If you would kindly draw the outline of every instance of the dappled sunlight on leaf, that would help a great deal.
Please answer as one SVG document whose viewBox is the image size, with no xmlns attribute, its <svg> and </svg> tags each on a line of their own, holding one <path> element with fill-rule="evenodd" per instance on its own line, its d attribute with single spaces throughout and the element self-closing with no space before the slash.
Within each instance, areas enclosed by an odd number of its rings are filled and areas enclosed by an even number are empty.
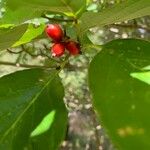
<svg viewBox="0 0 150 150">
<path fill-rule="evenodd" d="M 56 111 L 54 110 L 52 111 L 45 116 L 40 123 L 32 132 L 30 136 L 33 137 L 41 134 L 47 131 L 48 131 L 52 124 L 53 123 Z"/>
<path fill-rule="evenodd" d="M 150 72 L 136 72 L 134 73 L 129 74 L 132 76 L 132 77 L 144 82 L 150 85 Z"/>
</svg>

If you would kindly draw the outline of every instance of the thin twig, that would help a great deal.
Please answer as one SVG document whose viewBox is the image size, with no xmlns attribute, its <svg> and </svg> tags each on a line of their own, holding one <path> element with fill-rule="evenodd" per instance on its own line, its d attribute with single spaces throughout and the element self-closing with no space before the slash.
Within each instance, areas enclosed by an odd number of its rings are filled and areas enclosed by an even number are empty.
<svg viewBox="0 0 150 150">
<path fill-rule="evenodd" d="M 41 55 L 39 54 L 33 54 L 29 52 L 29 51 L 24 48 L 24 45 L 21 45 L 22 48 L 24 52 L 25 52 L 32 57 L 37 57 Z"/>
<path fill-rule="evenodd" d="M 24 51 L 29 55 L 34 58 L 39 56 L 46 57 L 52 61 L 57 62 L 55 63 L 59 63 L 61 62 L 54 59 L 42 52 L 41 48 L 40 50 L 40 54 L 33 54 L 26 50 L 22 44 L 21 46 L 23 50 Z"/>
<path fill-rule="evenodd" d="M 5 65 L 17 67 L 32 68 L 55 68 L 59 66 L 55 65 L 57 66 L 44 66 L 40 65 L 42 66 L 38 65 L 31 65 L 16 63 L 8 62 L 4 61 L 0 61 L 0 65 Z M 63 68 L 66 68 L 70 71 L 75 70 L 79 70 L 82 69 L 80 70 L 87 69 L 87 66 L 77 66 L 68 64 L 65 62 L 66 66 Z M 67 60 L 63 60 L 65 61 Z"/>
<path fill-rule="evenodd" d="M 0 65 L 5 65 L 17 67 L 30 68 L 45 68 L 43 69 L 50 68 L 56 68 L 56 66 L 45 66 L 35 65 L 31 65 L 16 63 L 8 62 L 0 61 Z"/>
<path fill-rule="evenodd" d="M 21 50 L 17 52 L 11 51 L 8 47 L 6 50 L 10 53 L 14 54 L 18 54 L 23 52 L 23 50 Z"/>
<path fill-rule="evenodd" d="M 22 56 L 25 54 L 21 53 L 17 56 L 17 58 L 15 62 L 15 63 L 19 63 L 22 58 Z"/>
</svg>

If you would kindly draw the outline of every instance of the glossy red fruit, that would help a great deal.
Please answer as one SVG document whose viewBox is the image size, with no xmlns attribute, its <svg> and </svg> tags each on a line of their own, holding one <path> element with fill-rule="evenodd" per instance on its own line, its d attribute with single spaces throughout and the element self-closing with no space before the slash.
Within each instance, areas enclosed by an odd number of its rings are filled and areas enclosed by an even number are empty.
<svg viewBox="0 0 150 150">
<path fill-rule="evenodd" d="M 59 57 L 63 55 L 65 51 L 65 47 L 64 44 L 60 43 L 56 43 L 52 46 L 51 50 L 52 54 L 52 56 L 57 57 Z"/>
<path fill-rule="evenodd" d="M 71 55 L 75 55 L 80 54 L 81 50 L 80 52 L 80 47 L 79 43 L 78 43 L 74 41 L 70 41 L 66 43 L 65 46 L 67 50 L 68 50 Z"/>
<path fill-rule="evenodd" d="M 51 38 L 56 42 L 57 42 L 61 41 L 64 35 L 63 36 L 63 31 L 59 25 L 57 24 L 49 24 L 49 26 L 48 24 L 45 30 L 45 31 L 50 38 Z"/>
</svg>

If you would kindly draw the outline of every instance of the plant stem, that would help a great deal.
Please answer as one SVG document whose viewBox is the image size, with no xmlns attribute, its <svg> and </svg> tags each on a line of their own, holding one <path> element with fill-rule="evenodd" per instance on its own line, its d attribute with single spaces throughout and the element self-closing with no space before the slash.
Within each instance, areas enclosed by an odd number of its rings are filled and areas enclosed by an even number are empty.
<svg viewBox="0 0 150 150">
<path fill-rule="evenodd" d="M 31 65 L 16 63 L 8 62 L 0 61 L 0 65 L 5 65 L 17 67 L 30 68 L 44 68 L 42 69 L 51 68 L 56 68 L 56 66 L 52 66 L 54 67 L 50 66 L 52 67 L 49 66 L 45 66 L 35 65 Z"/>
<path fill-rule="evenodd" d="M 68 62 L 70 55 L 68 54 L 65 58 L 63 62 L 60 64 L 60 68 L 63 69 Z"/>
<path fill-rule="evenodd" d="M 31 68 L 41 68 L 45 69 L 52 68 L 58 68 L 58 67 L 62 70 L 64 67 L 65 69 L 65 66 L 67 63 L 69 59 L 70 55 L 67 55 L 63 62 L 59 65 L 61 66 L 49 66 L 35 65 L 30 65 L 17 63 L 2 61 L 0 61 L 0 65 L 12 66 L 16 67 Z"/>
<path fill-rule="evenodd" d="M 21 50 L 17 52 L 12 51 L 8 48 L 9 49 L 6 49 L 9 53 L 16 54 L 22 53 L 24 51 L 22 50 Z"/>
</svg>

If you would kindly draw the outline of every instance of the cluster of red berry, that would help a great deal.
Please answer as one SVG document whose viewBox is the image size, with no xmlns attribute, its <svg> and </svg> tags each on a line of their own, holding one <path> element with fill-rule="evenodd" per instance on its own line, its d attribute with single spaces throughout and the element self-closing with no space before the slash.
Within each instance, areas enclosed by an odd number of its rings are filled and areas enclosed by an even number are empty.
<svg viewBox="0 0 150 150">
<path fill-rule="evenodd" d="M 51 49 L 52 55 L 52 56 L 59 57 L 61 56 L 65 53 L 65 49 L 69 51 L 68 52 L 72 55 L 76 55 L 80 53 L 80 46 L 78 42 L 71 40 L 65 35 L 61 27 L 59 26 L 61 25 L 55 24 L 48 24 L 45 30 L 46 34 L 52 39 L 54 44 L 53 45 Z"/>
</svg>

